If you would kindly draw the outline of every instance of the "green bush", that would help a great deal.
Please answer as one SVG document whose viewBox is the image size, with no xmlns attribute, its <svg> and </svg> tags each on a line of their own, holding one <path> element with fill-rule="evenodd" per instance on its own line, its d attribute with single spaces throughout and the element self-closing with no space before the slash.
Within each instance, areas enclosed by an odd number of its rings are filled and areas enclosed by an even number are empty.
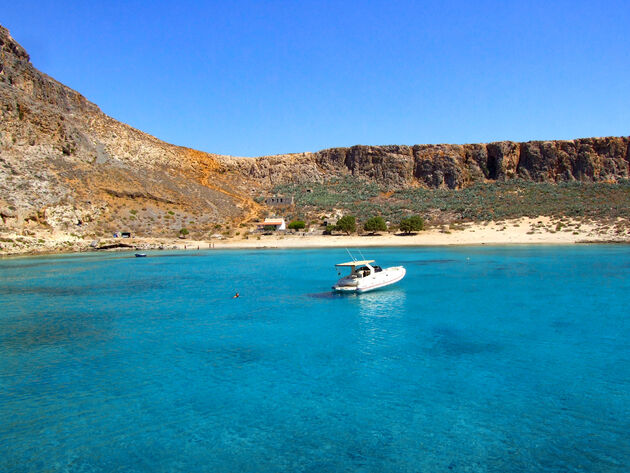
<svg viewBox="0 0 630 473">
<path fill-rule="evenodd" d="M 400 223 L 400 230 L 408 234 L 416 231 L 420 231 L 424 229 L 424 221 L 422 217 L 418 216 L 413 216 L 406 218 L 402 219 Z"/>
<path fill-rule="evenodd" d="M 376 216 L 367 220 L 364 225 L 364 231 L 370 232 L 387 231 L 387 226 L 385 220 L 380 216 Z"/>
<path fill-rule="evenodd" d="M 344 216 L 340 218 L 335 226 L 335 230 L 342 231 L 348 234 L 352 233 L 356 231 L 356 220 L 354 216 Z"/>
<path fill-rule="evenodd" d="M 288 228 L 291 229 L 295 230 L 304 229 L 306 226 L 305 222 L 301 220 L 294 220 L 289 223 Z"/>
<path fill-rule="evenodd" d="M 188 229 L 184 228 L 181 228 L 179 232 L 180 234 L 185 236 L 189 234 L 189 233 Z"/>
</svg>

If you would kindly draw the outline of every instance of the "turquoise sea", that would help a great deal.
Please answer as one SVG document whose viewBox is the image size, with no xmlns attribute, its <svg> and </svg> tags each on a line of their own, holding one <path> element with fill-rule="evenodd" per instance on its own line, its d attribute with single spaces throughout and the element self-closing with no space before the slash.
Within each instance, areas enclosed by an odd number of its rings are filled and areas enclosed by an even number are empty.
<svg viewBox="0 0 630 473">
<path fill-rule="evenodd" d="M 408 276 L 393 288 L 361 295 L 333 295 L 328 291 L 338 276 L 333 264 L 349 259 L 345 249 L 157 252 L 140 259 L 128 253 L 55 256 L 0 260 L 0 472 L 630 472 L 630 246 L 484 247 L 362 249 L 363 254 L 383 266 L 404 264 Z"/>
</svg>

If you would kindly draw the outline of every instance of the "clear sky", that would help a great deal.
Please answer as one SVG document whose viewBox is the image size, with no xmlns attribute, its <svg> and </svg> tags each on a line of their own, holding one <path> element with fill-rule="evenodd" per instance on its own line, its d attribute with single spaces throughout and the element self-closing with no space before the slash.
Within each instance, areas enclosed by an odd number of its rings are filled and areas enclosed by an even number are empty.
<svg viewBox="0 0 630 473">
<path fill-rule="evenodd" d="M 442 143 L 472 143 L 505 140 L 563 139 L 630 134 L 630 1 L 309 1 L 222 1 L 105 1 L 7 1 L 0 11 L 0 21 L 29 52 L 34 66 L 85 95 L 109 115 L 168 142 L 215 153 L 250 156 L 319 150 L 337 146 Z"/>
</svg>

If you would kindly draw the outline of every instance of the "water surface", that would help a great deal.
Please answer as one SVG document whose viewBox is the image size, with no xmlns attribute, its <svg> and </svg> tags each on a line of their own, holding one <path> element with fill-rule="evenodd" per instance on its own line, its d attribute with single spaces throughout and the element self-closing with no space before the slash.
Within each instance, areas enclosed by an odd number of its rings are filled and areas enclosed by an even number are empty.
<svg viewBox="0 0 630 473">
<path fill-rule="evenodd" d="M 356 296 L 332 295 L 328 290 L 338 276 L 333 264 L 349 259 L 344 249 L 239 251 L 157 252 L 140 259 L 128 253 L 40 257 L 0 260 L 0 472 L 231 472 L 235 471 L 492 472 L 626 472 L 630 470 L 630 246 L 574 246 L 570 247 L 494 247 L 371 249 L 362 252 L 382 266 L 404 264 L 408 276 L 391 289 Z"/>
</svg>

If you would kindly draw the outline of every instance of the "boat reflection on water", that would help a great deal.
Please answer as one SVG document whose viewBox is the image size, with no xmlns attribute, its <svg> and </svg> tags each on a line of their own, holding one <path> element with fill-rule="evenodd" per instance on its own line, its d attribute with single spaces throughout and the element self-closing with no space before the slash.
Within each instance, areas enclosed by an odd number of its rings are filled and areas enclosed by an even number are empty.
<svg viewBox="0 0 630 473">
<path fill-rule="evenodd" d="M 358 328 L 360 352 L 371 360 L 375 355 L 379 360 L 384 351 L 389 351 L 394 340 L 404 335 L 401 330 L 404 325 L 398 320 L 404 317 L 406 304 L 406 294 L 404 290 L 399 288 L 385 290 L 361 295 L 352 299 L 353 303 L 358 305 Z M 379 367 L 370 365 L 370 370 L 373 374 L 365 373 L 369 377 L 380 371 Z"/>
<path fill-rule="evenodd" d="M 406 292 L 400 288 L 392 289 L 394 288 L 380 291 L 362 294 L 352 299 L 359 306 L 359 315 L 362 317 L 384 317 L 388 318 L 395 317 L 399 317 L 404 314 L 406 297 Z"/>
</svg>

